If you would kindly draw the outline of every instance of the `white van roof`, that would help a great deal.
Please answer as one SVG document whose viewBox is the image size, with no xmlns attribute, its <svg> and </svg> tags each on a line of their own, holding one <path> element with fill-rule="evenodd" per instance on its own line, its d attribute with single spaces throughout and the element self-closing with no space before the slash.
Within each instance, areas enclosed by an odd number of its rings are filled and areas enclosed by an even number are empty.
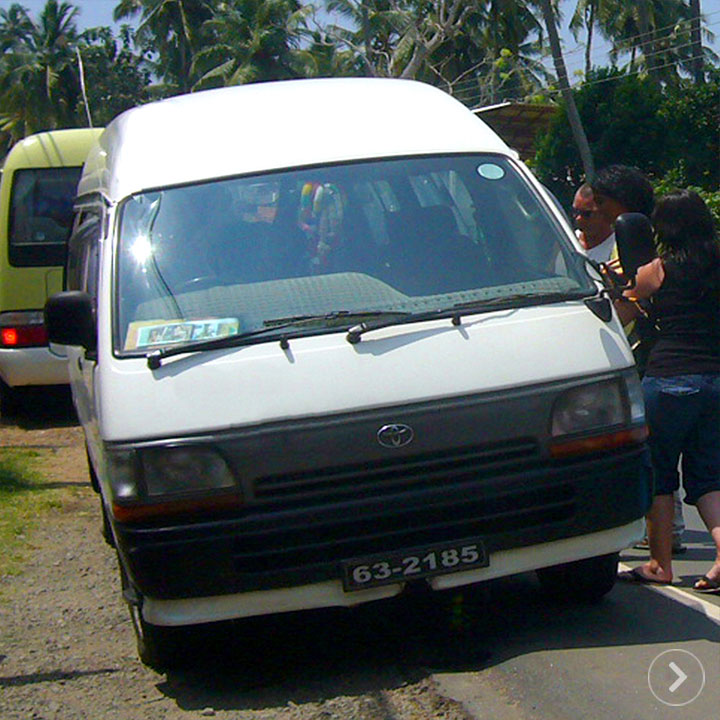
<svg viewBox="0 0 720 720">
<path fill-rule="evenodd" d="M 130 109 L 111 122 L 88 159 L 78 194 L 100 192 L 113 203 L 139 191 L 216 178 L 294 167 L 371 158 L 478 151 L 517 156 L 487 125 L 451 96 L 434 87 L 410 80 L 346 78 L 282 81 L 224 88 L 180 96 Z"/>
</svg>

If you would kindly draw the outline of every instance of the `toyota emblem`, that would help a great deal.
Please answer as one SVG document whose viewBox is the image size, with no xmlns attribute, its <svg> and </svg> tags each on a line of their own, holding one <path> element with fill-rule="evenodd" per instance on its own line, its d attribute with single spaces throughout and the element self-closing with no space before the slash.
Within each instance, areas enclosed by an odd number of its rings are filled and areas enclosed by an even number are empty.
<svg viewBox="0 0 720 720">
<path fill-rule="evenodd" d="M 412 442 L 414 435 L 412 428 L 404 424 L 387 424 L 380 428 L 377 433 L 377 439 L 380 445 L 389 448 L 398 448 L 403 447 Z"/>
</svg>

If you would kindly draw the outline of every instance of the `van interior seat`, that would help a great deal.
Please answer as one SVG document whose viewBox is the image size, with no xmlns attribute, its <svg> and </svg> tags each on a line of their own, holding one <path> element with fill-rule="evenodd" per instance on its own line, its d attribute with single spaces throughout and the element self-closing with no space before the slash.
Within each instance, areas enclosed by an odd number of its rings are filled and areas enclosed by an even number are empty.
<svg viewBox="0 0 720 720">
<path fill-rule="evenodd" d="M 409 294 L 428 294 L 460 290 L 483 285 L 478 280 L 481 271 L 485 271 L 486 262 L 480 249 L 471 239 L 461 234 L 453 211 L 449 206 L 437 205 L 388 213 L 387 218 L 390 241 L 384 263 L 388 280 L 400 290 Z"/>
</svg>

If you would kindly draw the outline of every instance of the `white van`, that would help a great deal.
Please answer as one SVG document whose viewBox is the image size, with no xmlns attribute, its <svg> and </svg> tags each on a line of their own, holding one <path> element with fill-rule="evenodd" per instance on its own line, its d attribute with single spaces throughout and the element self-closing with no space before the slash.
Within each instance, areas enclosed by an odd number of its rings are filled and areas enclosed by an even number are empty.
<svg viewBox="0 0 720 720">
<path fill-rule="evenodd" d="M 512 151 L 464 106 L 436 88 L 410 81 L 363 79 L 284 81 L 209 91 L 153 103 L 124 113 L 108 126 L 84 167 L 69 254 L 67 289 L 45 307 L 52 339 L 68 347 L 74 400 L 86 434 L 93 480 L 101 493 L 106 534 L 116 548 L 142 660 L 157 667 L 173 663 L 184 626 L 262 614 L 363 603 L 397 595 L 411 582 L 443 589 L 537 569 L 543 583 L 582 599 L 597 599 L 613 587 L 619 551 L 641 537 L 651 494 L 646 462 L 644 410 L 633 358 L 607 295 L 580 252 L 559 208 Z"/>
</svg>

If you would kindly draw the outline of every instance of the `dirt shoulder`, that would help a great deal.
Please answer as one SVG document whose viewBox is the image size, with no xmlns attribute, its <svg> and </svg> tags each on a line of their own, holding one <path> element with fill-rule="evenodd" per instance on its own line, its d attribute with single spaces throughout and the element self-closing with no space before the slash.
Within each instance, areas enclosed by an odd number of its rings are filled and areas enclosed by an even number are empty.
<svg viewBox="0 0 720 720">
<path fill-rule="evenodd" d="M 42 454 L 42 470 L 50 484 L 69 489 L 61 506 L 43 519 L 27 538 L 26 562 L 22 574 L 0 579 L 0 717 L 4 720 L 133 720 L 144 718 L 175 720 L 204 717 L 227 719 L 351 720 L 426 720 L 430 718 L 465 720 L 463 708 L 439 694 L 426 663 L 424 644 L 417 637 L 432 638 L 433 631 L 412 633 L 413 643 L 407 643 L 403 623 L 432 629 L 426 617 L 407 617 L 407 606 L 380 612 L 373 608 L 359 614 L 325 613 L 212 627 L 192 649 L 197 659 L 192 669 L 164 676 L 144 667 L 137 659 L 132 629 L 120 595 L 114 552 L 101 540 L 99 502 L 89 486 L 82 433 L 69 410 L 45 412 L 43 402 L 26 417 L 0 421 L 0 447 L 34 447 Z"/>
</svg>

